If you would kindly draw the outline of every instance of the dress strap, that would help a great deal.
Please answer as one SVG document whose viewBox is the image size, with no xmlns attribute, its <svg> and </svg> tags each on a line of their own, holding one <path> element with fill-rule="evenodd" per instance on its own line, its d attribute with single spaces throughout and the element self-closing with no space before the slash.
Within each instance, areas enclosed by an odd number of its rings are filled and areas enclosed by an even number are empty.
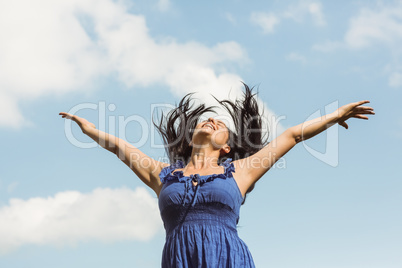
<svg viewBox="0 0 402 268">
<path fill-rule="evenodd" d="M 232 158 L 228 158 L 222 163 L 223 167 L 224 165 L 225 171 L 224 173 L 226 177 L 233 177 L 232 172 L 235 172 L 235 168 L 233 162 L 232 163 Z"/>
<path fill-rule="evenodd" d="M 160 179 L 161 182 L 164 183 L 167 181 L 167 177 L 170 176 L 172 171 L 178 168 L 182 168 L 184 167 L 184 163 L 180 160 L 175 161 L 177 162 L 171 164 L 168 166 L 164 167 L 161 171 L 159 175 Z"/>
</svg>

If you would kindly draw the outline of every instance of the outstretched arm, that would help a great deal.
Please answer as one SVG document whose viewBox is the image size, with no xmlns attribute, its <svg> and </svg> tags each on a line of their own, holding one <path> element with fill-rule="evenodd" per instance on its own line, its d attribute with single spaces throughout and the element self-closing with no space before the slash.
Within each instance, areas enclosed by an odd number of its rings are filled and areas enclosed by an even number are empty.
<svg viewBox="0 0 402 268">
<path fill-rule="evenodd" d="M 304 140 L 311 138 L 337 123 L 347 129 L 349 128 L 345 121 L 350 118 L 369 119 L 365 114 L 374 114 L 373 108 L 366 106 L 360 106 L 370 102 L 366 100 L 364 101 L 356 102 L 345 105 L 339 108 L 334 112 L 289 128 L 263 148 L 261 150 L 247 158 L 237 160 L 233 162 L 235 166 L 237 175 L 239 179 L 238 184 L 240 189 L 244 194 L 251 185 L 257 181 L 283 156 L 298 143 Z"/>
<path fill-rule="evenodd" d="M 65 118 L 70 119 L 76 122 L 81 129 L 83 133 L 87 135 L 99 144 L 103 148 L 115 154 L 122 161 L 148 186 L 155 191 L 158 197 L 162 185 L 159 179 L 159 174 L 163 168 L 169 164 L 163 162 L 157 161 L 151 158 L 132 145 L 121 139 L 97 129 L 94 124 L 89 122 L 85 119 L 77 116 L 62 112 L 58 114 Z"/>
<path fill-rule="evenodd" d="M 333 125 L 337 123 L 342 126 L 348 129 L 348 125 L 345 121 L 352 117 L 354 118 L 367 119 L 369 118 L 363 114 L 374 114 L 373 108 L 366 106 L 359 106 L 370 102 L 366 100 L 362 101 L 348 104 L 341 107 L 332 113 L 323 116 L 303 123 L 293 127 L 291 129 L 294 138 L 297 143 L 301 141 L 306 140 L 320 133 Z"/>
</svg>

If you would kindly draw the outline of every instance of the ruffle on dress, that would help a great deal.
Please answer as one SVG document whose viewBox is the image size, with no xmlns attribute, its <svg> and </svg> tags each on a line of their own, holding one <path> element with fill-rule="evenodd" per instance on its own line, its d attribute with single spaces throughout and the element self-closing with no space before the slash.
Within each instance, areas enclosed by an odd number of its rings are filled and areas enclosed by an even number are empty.
<svg viewBox="0 0 402 268">
<path fill-rule="evenodd" d="M 178 160 L 174 163 L 169 166 L 164 167 L 159 175 L 161 182 L 164 183 L 171 180 L 176 180 L 180 182 L 186 182 L 189 178 L 193 179 L 196 178 L 197 182 L 202 184 L 203 183 L 214 180 L 216 178 L 220 178 L 225 179 L 228 177 L 232 177 L 232 172 L 235 172 L 235 168 L 232 161 L 232 158 L 228 158 L 220 165 L 224 166 L 224 173 L 216 174 L 201 175 L 197 174 L 192 174 L 188 176 L 184 176 L 182 170 L 176 171 L 172 174 L 172 171 L 179 168 L 184 168 L 185 164 L 180 160 Z"/>
</svg>

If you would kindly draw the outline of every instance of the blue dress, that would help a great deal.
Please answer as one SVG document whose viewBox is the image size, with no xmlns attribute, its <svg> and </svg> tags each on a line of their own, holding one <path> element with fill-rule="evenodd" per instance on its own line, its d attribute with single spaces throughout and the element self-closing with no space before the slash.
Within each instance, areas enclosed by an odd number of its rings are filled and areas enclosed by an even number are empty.
<svg viewBox="0 0 402 268">
<path fill-rule="evenodd" d="M 185 167 L 184 163 L 179 160 L 163 169 L 159 175 L 163 186 L 159 195 L 159 208 L 166 232 L 166 239 L 162 255 L 162 268 L 184 268 L 231 267 L 235 268 L 242 267 L 255 267 L 252 256 L 246 244 L 239 238 L 236 227 L 239 220 L 239 212 L 243 197 L 232 175 L 235 170 L 232 159 L 228 158 L 223 164 L 225 173 L 201 176 L 197 173 L 189 176 L 183 176 L 183 171 L 171 172 L 176 169 Z M 193 185 L 192 180 L 198 183 Z"/>
</svg>

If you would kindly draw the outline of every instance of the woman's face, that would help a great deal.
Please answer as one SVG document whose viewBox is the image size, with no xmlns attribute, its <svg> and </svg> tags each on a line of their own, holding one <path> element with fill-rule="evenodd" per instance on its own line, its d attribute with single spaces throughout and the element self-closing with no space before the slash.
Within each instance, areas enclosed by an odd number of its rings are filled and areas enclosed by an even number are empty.
<svg viewBox="0 0 402 268">
<path fill-rule="evenodd" d="M 192 141 L 192 145 L 193 147 L 198 144 L 203 143 L 202 141 L 208 138 L 211 140 L 212 145 L 215 149 L 219 149 L 225 146 L 228 147 L 227 143 L 229 136 L 229 131 L 226 125 L 223 121 L 211 117 L 206 120 L 202 121 L 196 125 L 193 136 Z"/>
</svg>

